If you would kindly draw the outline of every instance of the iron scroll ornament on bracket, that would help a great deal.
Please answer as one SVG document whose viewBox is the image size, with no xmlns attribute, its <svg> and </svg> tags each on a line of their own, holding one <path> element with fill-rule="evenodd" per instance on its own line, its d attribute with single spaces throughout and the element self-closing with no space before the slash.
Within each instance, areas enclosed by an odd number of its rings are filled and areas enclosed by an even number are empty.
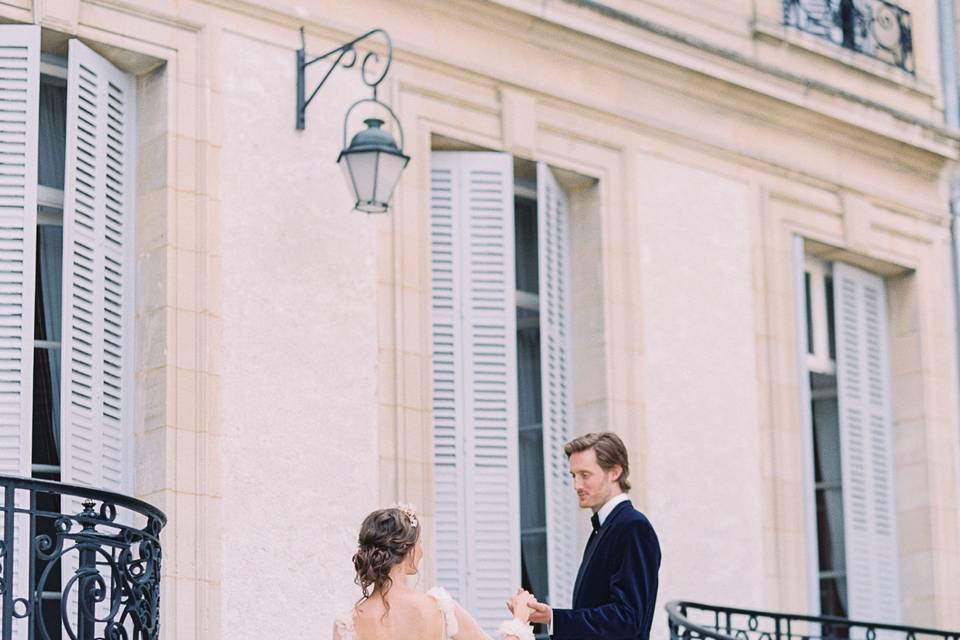
<svg viewBox="0 0 960 640">
<path fill-rule="evenodd" d="M 386 213 L 391 195 L 402 172 L 410 158 L 402 152 L 404 139 L 401 123 L 392 109 L 378 99 L 378 88 L 385 78 L 392 62 L 393 48 L 389 34 L 381 28 L 373 29 L 344 44 L 307 61 L 304 30 L 301 26 L 301 48 L 296 51 L 297 79 L 297 100 L 296 129 L 305 129 L 305 110 L 337 67 L 353 68 L 358 60 L 356 45 L 366 39 L 377 35 L 382 36 L 386 44 L 386 59 L 379 73 L 371 74 L 368 65 L 380 62 L 380 55 L 373 51 L 365 53 L 360 66 L 361 81 L 372 90 L 372 97 L 357 100 L 346 111 L 343 126 L 343 146 L 337 161 L 343 170 L 348 185 L 355 198 L 355 209 L 371 213 Z M 381 128 L 385 121 L 378 118 L 369 118 L 363 121 L 368 127 L 355 135 L 348 147 L 347 142 L 349 118 L 354 109 L 361 104 L 374 104 L 389 114 L 396 126 L 400 139 L 399 147 L 391 134 Z M 305 71 L 307 67 L 317 62 L 332 59 L 332 63 L 310 95 L 306 97 Z"/>
</svg>

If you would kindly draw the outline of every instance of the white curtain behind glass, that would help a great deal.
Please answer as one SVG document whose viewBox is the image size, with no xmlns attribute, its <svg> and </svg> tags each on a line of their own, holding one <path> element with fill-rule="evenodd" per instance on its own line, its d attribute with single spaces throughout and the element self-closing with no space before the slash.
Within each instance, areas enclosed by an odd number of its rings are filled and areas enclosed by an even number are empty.
<svg viewBox="0 0 960 640">
<path fill-rule="evenodd" d="M 40 87 L 38 180 L 41 185 L 62 191 L 64 186 L 67 90 L 61 80 L 45 78 Z M 62 287 L 62 247 L 63 231 L 62 226 L 54 224 L 40 224 L 38 231 L 38 296 L 37 303 L 40 307 L 38 315 L 43 321 L 42 334 L 46 340 L 61 343 Z M 59 459 L 60 449 L 61 361 L 59 348 L 43 348 L 49 367 L 49 407 L 50 411 L 49 422 L 52 433 L 44 434 L 52 440 Z M 63 212 L 49 211 L 54 214 Z"/>
<path fill-rule="evenodd" d="M 820 559 L 828 561 L 831 570 L 843 572 L 846 566 L 843 521 L 843 500 L 841 482 L 841 459 L 838 402 L 836 396 L 812 400 L 812 414 L 815 433 L 816 461 L 817 465 L 816 474 L 819 482 L 838 486 L 823 490 L 824 501 L 826 508 L 826 522 L 820 524 L 820 546 L 830 557 Z M 813 374 L 814 392 L 819 388 L 835 386 L 835 377 Z M 838 585 L 837 592 L 842 608 L 847 611 L 847 590 Z"/>
<path fill-rule="evenodd" d="M 62 226 L 40 225 L 38 234 L 40 295 L 43 309 L 44 332 L 48 341 L 61 342 L 62 284 Z M 60 385 L 61 377 L 60 348 L 46 349 L 50 372 L 51 408 L 50 422 L 52 429 L 52 436 L 58 456 L 60 452 Z"/>
</svg>

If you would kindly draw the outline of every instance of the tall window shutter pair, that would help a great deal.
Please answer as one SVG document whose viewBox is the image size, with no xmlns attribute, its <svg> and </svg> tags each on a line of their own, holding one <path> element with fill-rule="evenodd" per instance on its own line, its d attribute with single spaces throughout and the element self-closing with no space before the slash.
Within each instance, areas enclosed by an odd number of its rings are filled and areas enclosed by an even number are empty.
<svg viewBox="0 0 960 640">
<path fill-rule="evenodd" d="M 899 560 L 895 503 L 893 432 L 891 405 L 888 321 L 885 284 L 882 277 L 841 262 L 833 264 L 833 295 L 839 417 L 843 516 L 848 602 L 844 603 L 850 619 L 896 623 L 900 621 Z M 795 251 L 799 282 L 802 290 L 803 260 L 803 240 L 797 237 Z M 806 317 L 801 306 L 798 316 L 802 331 L 806 336 Z"/>
<path fill-rule="evenodd" d="M 61 481 L 128 493 L 132 493 L 132 375 L 133 254 L 136 86 L 134 78 L 121 72 L 74 38 L 69 44 L 66 156 L 63 221 L 63 280 L 60 417 Z M 39 26 L 0 26 L 0 199 L 0 473 L 30 477 L 32 449 L 34 305 L 37 239 L 40 30 Z M 14 590 L 24 593 L 26 546 L 15 552 Z M 26 520 L 18 520 L 16 540 L 26 541 Z M 80 510 L 79 505 L 64 504 L 62 508 Z M 25 638 L 25 626 L 15 631 Z"/>
<path fill-rule="evenodd" d="M 518 440 L 513 158 L 508 154 L 477 152 L 434 152 L 431 157 L 431 239 L 434 447 L 437 565 L 438 582 L 470 609 L 486 629 L 493 630 L 504 617 L 504 602 L 520 584 Z M 538 204 L 544 454 L 548 525 L 548 561 L 552 604 L 568 607 L 579 553 L 576 548 L 575 499 L 562 446 L 573 434 L 569 300 L 569 212 L 565 194 L 546 165 L 538 164 Z"/>
</svg>

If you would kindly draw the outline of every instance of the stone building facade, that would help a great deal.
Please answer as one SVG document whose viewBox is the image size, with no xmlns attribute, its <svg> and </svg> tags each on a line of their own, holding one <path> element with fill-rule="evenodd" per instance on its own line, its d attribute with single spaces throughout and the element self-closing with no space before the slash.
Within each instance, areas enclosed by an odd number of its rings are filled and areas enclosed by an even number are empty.
<svg viewBox="0 0 960 640">
<path fill-rule="evenodd" d="M 177 640 L 327 634 L 333 614 L 355 597 L 350 560 L 360 519 L 373 508 L 399 500 L 417 503 L 425 521 L 427 557 L 419 584 L 444 582 L 482 612 L 521 580 L 548 583 L 558 599 L 586 534 L 586 517 L 569 512 L 561 463 L 548 446 L 570 434 L 611 428 L 632 451 L 633 502 L 654 522 L 663 548 L 660 597 L 812 614 L 834 605 L 920 626 L 960 628 L 960 449 L 955 302 L 950 229 L 950 189 L 960 138 L 945 122 L 938 3 L 934 0 L 873 1 L 900 21 L 859 41 L 855 28 L 822 26 L 834 2 L 750 0 L 1 0 L 0 20 L 39 27 L 39 73 L 72 81 L 70 58 L 87 50 L 135 86 L 127 263 L 130 268 L 125 406 L 123 489 L 164 509 L 163 637 Z M 322 53 L 376 26 L 390 32 L 395 56 L 380 97 L 396 111 L 410 159 L 386 216 L 356 214 L 337 166 L 346 109 L 367 94 L 354 69 L 337 69 L 309 107 L 304 131 L 294 129 L 295 54 L 303 25 L 308 53 Z M 470 333 L 472 235 L 469 175 L 496 172 L 501 348 L 493 357 L 507 380 L 490 446 L 476 420 L 483 338 Z M 443 232 L 455 234 L 457 271 L 451 278 L 454 357 L 443 362 L 439 293 Z M 495 586 L 479 589 L 470 577 L 486 566 Z M 534 464 L 529 442 L 549 444 Z M 463 378 L 440 385 L 448 364 Z M 30 472 L 24 456 L 6 472 Z M 563 254 L 548 272 L 548 247 Z M 857 510 L 870 524 L 855 532 Z"/>
</svg>

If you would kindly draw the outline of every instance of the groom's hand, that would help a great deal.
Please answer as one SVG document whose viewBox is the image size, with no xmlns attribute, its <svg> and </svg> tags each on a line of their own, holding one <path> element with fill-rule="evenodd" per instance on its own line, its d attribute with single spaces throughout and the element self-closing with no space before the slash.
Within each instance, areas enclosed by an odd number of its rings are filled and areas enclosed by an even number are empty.
<svg viewBox="0 0 960 640">
<path fill-rule="evenodd" d="M 530 622 L 549 625 L 552 621 L 552 608 L 546 604 L 538 602 L 530 602 L 529 606 L 531 609 Z"/>
</svg>

